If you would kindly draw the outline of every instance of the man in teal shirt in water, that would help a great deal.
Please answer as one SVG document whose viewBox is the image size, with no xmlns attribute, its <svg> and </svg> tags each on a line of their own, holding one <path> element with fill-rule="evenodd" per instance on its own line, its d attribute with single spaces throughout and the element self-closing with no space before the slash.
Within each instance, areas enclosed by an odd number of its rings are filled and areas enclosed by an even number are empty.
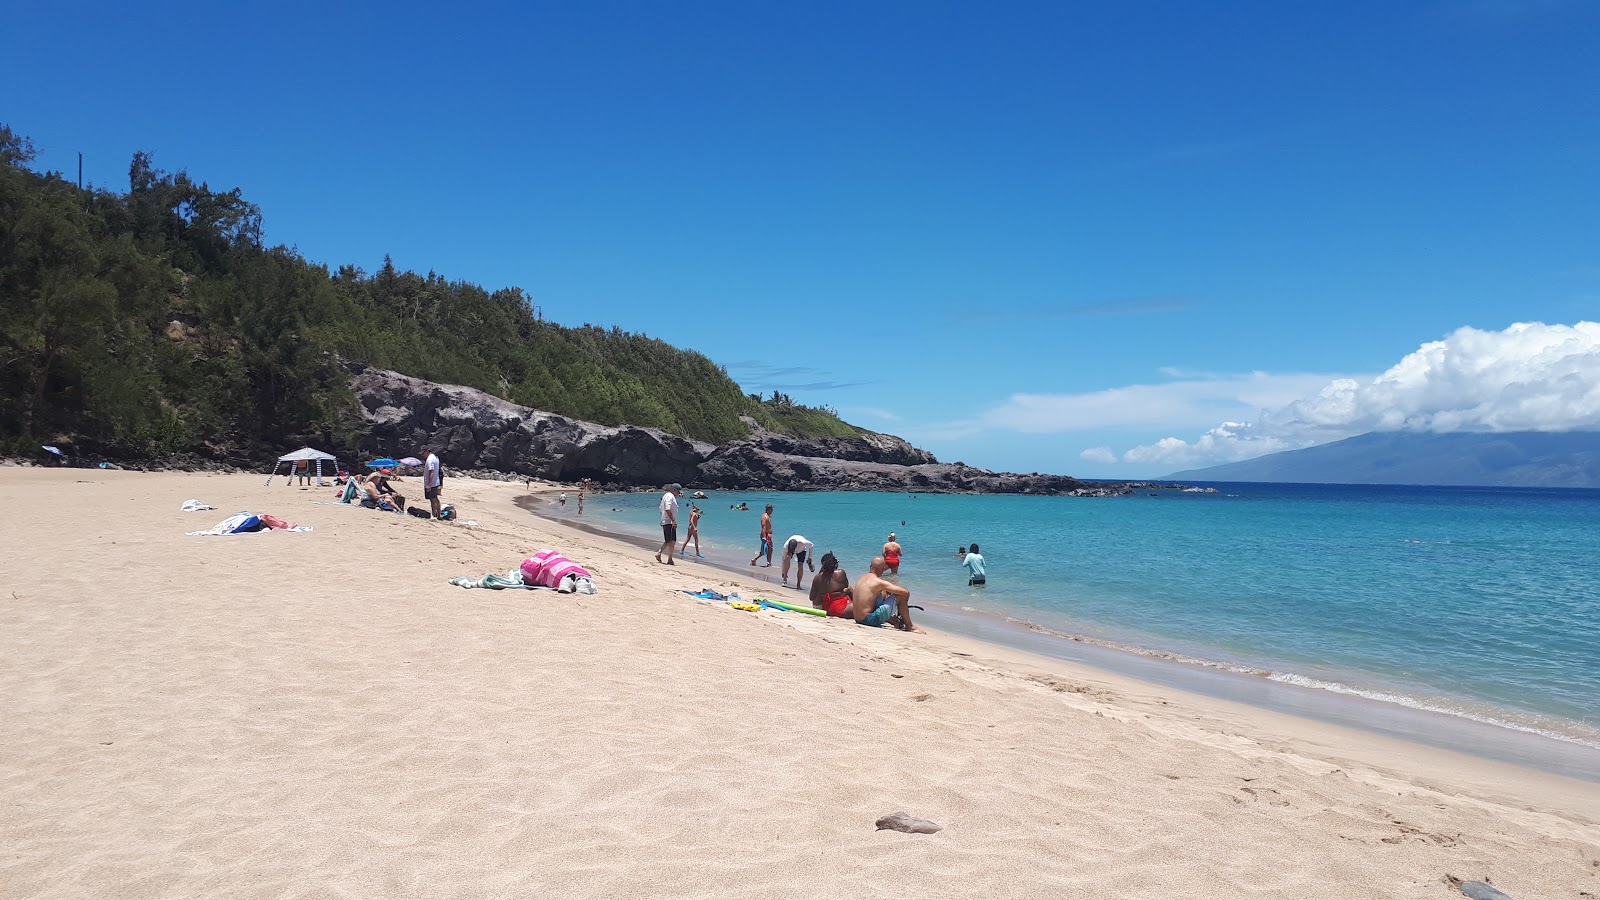
<svg viewBox="0 0 1600 900">
<path fill-rule="evenodd" d="M 969 587 L 986 584 L 986 573 L 983 556 L 979 553 L 979 544 L 973 543 L 960 563 L 969 570 Z"/>
</svg>

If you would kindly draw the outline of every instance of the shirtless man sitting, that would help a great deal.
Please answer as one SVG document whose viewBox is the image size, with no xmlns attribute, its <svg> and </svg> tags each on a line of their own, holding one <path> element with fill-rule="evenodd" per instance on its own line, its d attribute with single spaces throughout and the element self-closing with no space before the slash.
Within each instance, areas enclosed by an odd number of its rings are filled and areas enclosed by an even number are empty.
<svg viewBox="0 0 1600 900">
<path fill-rule="evenodd" d="M 810 602 L 814 608 L 825 610 L 829 616 L 840 617 L 847 615 L 851 599 L 851 585 L 847 574 L 839 565 L 836 557 L 831 551 L 821 556 L 820 569 L 814 578 L 810 593 Z"/>
<path fill-rule="evenodd" d="M 887 623 L 901 630 L 922 633 L 923 629 L 913 624 L 909 612 L 909 590 L 882 577 L 887 567 L 884 559 L 880 556 L 873 559 L 868 573 L 863 575 L 854 585 L 848 613 L 859 625 L 878 627 Z"/>
</svg>

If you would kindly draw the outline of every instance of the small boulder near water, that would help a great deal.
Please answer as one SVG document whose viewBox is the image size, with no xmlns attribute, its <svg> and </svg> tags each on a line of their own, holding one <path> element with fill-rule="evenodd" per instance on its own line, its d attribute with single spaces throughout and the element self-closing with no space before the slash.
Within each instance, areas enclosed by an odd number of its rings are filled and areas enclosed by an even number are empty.
<svg viewBox="0 0 1600 900">
<path fill-rule="evenodd" d="M 912 817 L 905 813 L 901 812 L 881 817 L 875 822 L 877 830 L 894 830 L 909 833 L 920 833 L 931 834 L 939 831 L 943 827 L 931 821 Z"/>
</svg>

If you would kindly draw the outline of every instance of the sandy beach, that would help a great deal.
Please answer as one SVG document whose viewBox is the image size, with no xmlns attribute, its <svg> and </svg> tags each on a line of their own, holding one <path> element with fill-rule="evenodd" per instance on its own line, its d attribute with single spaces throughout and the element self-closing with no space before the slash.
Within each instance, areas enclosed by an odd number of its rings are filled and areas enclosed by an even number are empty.
<svg viewBox="0 0 1600 900">
<path fill-rule="evenodd" d="M 0 571 L 0 897 L 764 897 L 1461 898 L 1451 879 L 1487 880 L 1514 899 L 1600 897 L 1600 786 L 1281 715 L 943 634 L 911 635 L 776 611 L 745 612 L 679 592 L 706 587 L 754 596 L 772 585 L 684 562 L 668 568 L 634 545 L 533 517 L 515 505 L 523 484 L 450 478 L 446 496 L 476 528 L 334 505 L 332 488 L 262 487 L 263 476 L 0 468 L 6 506 Z M 560 549 L 595 572 L 598 595 L 461 589 L 447 579 L 507 570 L 541 547 Z M 310 532 L 188 537 L 242 508 L 314 527 Z M 874 831 L 874 820 L 898 811 L 941 824 L 935 835 Z M 187 497 L 218 509 L 179 513 Z"/>
</svg>

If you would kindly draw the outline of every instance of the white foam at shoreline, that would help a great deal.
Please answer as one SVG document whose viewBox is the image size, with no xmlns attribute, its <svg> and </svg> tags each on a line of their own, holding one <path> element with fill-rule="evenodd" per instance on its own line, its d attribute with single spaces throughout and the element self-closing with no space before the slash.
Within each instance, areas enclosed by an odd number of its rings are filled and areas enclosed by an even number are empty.
<svg viewBox="0 0 1600 900">
<path fill-rule="evenodd" d="M 1271 673 L 1266 676 L 1271 681 L 1402 706 L 1407 708 L 1462 718 L 1479 723 L 1549 738 L 1600 750 L 1600 739 L 1583 737 L 1553 729 L 1524 724 L 1458 707 L 1429 702 L 1409 695 L 1386 691 L 1358 688 L 1338 682 L 1321 680 L 1293 673 Z"/>
</svg>

